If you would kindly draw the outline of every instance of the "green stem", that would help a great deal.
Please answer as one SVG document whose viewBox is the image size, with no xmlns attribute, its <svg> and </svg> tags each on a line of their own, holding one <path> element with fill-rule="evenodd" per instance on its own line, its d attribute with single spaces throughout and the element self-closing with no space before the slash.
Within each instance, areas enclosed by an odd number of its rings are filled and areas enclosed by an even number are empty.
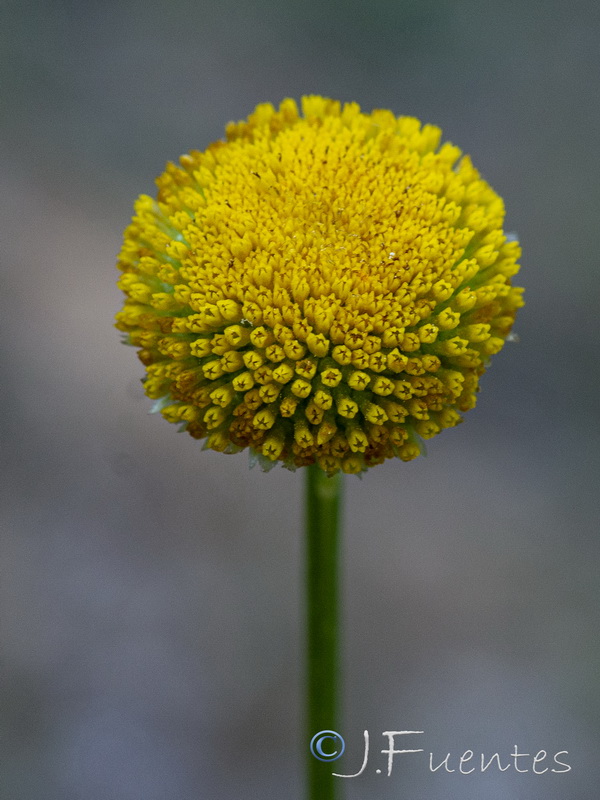
<svg viewBox="0 0 600 800">
<path fill-rule="evenodd" d="M 328 477 L 317 465 L 307 467 L 306 496 L 306 524 L 307 546 L 306 576 L 307 598 L 307 729 L 309 743 L 319 731 L 337 731 L 339 678 L 338 653 L 338 545 L 340 516 L 341 476 Z M 332 762 L 320 761 L 309 752 L 307 800 L 335 800 L 339 779 L 331 777 L 336 768 Z M 323 748 L 323 752 L 334 752 L 337 743 L 329 738 Z"/>
</svg>

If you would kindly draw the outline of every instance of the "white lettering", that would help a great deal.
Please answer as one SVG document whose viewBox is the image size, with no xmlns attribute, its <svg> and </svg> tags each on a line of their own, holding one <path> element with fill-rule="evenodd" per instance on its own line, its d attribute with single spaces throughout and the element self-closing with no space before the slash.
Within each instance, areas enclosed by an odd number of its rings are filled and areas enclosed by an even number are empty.
<svg viewBox="0 0 600 800">
<path fill-rule="evenodd" d="M 541 750 L 534 756 L 533 763 L 533 772 L 536 774 L 542 774 L 549 770 L 547 766 L 542 770 L 536 769 L 536 765 L 542 761 L 546 758 L 547 754 L 545 750 Z"/>
<path fill-rule="evenodd" d="M 423 752 L 423 749 L 411 749 L 395 750 L 394 747 L 395 742 L 394 741 L 395 736 L 404 735 L 423 734 L 425 731 L 385 731 L 381 734 L 388 737 L 388 749 L 383 749 L 381 752 L 388 755 L 388 769 L 387 773 L 388 777 L 392 774 L 394 754 L 415 753 Z"/>
<path fill-rule="evenodd" d="M 459 765 L 459 769 L 462 774 L 469 774 L 475 771 L 475 766 L 467 770 L 463 770 L 463 764 L 469 761 L 473 758 L 474 754 L 472 750 L 468 750 L 464 752 L 460 759 Z"/>
<path fill-rule="evenodd" d="M 514 748 L 514 754 L 513 752 L 515 770 L 520 773 L 526 773 L 530 771 L 527 769 L 520 769 L 517 763 L 517 759 L 521 757 L 525 757 L 531 754 L 519 754 L 517 744 Z"/>
<path fill-rule="evenodd" d="M 488 763 L 484 765 L 485 756 L 483 753 L 481 756 L 481 773 L 485 772 L 490 766 L 495 758 L 497 763 L 498 769 L 503 772 L 511 768 L 509 763 L 505 768 L 501 764 L 499 754 L 495 753 L 490 759 Z"/>
<path fill-rule="evenodd" d="M 367 729 L 364 732 L 365 745 L 363 762 L 360 770 L 356 773 L 349 775 L 344 775 L 336 773 L 331 774 L 336 777 L 347 778 L 352 778 L 360 776 L 364 771 L 367 765 L 369 752 L 369 734 Z"/>
<path fill-rule="evenodd" d="M 446 772 L 451 773 L 457 771 L 448 767 L 448 761 L 450 758 L 451 753 L 448 753 L 445 759 L 437 766 L 433 768 L 433 753 L 430 753 L 429 768 L 431 772 L 435 772 L 443 766 L 445 767 Z"/>
<path fill-rule="evenodd" d="M 557 752 L 554 756 L 554 762 L 559 765 L 567 768 L 565 769 L 552 769 L 552 772 L 557 773 L 563 773 L 571 771 L 572 767 L 564 762 L 559 760 L 557 756 L 564 755 L 562 754 L 568 755 L 568 751 L 564 750 L 566 751 L 561 751 Z"/>
</svg>

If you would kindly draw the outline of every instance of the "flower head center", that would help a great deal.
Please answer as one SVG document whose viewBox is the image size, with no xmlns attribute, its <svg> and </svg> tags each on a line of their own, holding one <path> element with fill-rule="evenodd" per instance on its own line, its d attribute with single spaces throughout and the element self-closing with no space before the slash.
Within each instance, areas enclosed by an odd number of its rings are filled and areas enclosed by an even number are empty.
<svg viewBox="0 0 600 800">
<path fill-rule="evenodd" d="M 147 394 L 171 399 L 161 412 L 219 451 L 248 446 L 269 459 L 296 466 L 317 461 L 327 471 L 355 471 L 394 455 L 407 459 L 419 454 L 418 437 L 427 438 L 461 420 L 457 412 L 471 409 L 487 357 L 501 347 L 521 303 L 520 290 L 511 287 L 519 249 L 502 234 L 503 203 L 465 157 L 450 143 L 440 146 L 440 129 L 384 110 L 363 114 L 358 106 L 311 96 L 303 99 L 303 116 L 293 101 L 285 100 L 277 111 L 270 105 L 259 106 L 247 120 L 227 127 L 227 140 L 182 157 L 179 166 L 170 164 L 158 180 L 158 199 L 141 196 L 120 257 L 121 285 L 129 297 L 117 323 L 141 349 L 140 356 L 148 367 Z"/>
</svg>

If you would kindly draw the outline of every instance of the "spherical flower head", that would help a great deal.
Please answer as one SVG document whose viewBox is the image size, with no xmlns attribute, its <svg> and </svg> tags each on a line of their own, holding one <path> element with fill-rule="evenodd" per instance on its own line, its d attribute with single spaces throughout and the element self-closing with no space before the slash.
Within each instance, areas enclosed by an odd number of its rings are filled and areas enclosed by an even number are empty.
<svg viewBox="0 0 600 800">
<path fill-rule="evenodd" d="M 420 454 L 422 441 L 461 421 L 461 414 L 474 407 L 480 379 L 491 355 L 502 348 L 522 301 L 522 290 L 510 284 L 518 270 L 519 244 L 503 232 L 504 202 L 480 176 L 468 157 L 450 142 L 440 145 L 441 129 L 381 109 L 365 115 L 357 105 L 313 96 L 303 97 L 301 113 L 293 100 L 261 105 L 245 121 L 227 126 L 226 140 L 183 156 L 157 179 L 158 197 L 140 196 L 117 263 L 126 300 L 116 322 L 147 368 L 145 391 L 168 421 L 177 423 L 212 450 L 231 453 L 247 448 L 266 466 L 280 462 L 291 468 L 317 463 L 326 473 L 358 473 L 393 456 L 408 461 Z"/>
</svg>

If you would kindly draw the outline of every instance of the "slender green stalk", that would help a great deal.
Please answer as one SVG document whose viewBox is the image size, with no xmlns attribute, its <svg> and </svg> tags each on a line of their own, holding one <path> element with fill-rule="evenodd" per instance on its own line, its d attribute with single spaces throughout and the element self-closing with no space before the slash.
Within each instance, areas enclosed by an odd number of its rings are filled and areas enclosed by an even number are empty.
<svg viewBox="0 0 600 800">
<path fill-rule="evenodd" d="M 341 476 L 328 477 L 317 465 L 306 468 L 306 530 L 307 550 L 306 573 L 307 609 L 307 722 L 309 743 L 319 731 L 337 731 L 338 717 L 339 670 L 338 657 L 338 583 Z M 338 796 L 339 779 L 331 777 L 336 768 L 331 762 L 321 761 L 309 752 L 307 795 L 308 800 L 333 800 Z M 325 753 L 334 752 L 335 741 L 328 738 Z"/>
</svg>

